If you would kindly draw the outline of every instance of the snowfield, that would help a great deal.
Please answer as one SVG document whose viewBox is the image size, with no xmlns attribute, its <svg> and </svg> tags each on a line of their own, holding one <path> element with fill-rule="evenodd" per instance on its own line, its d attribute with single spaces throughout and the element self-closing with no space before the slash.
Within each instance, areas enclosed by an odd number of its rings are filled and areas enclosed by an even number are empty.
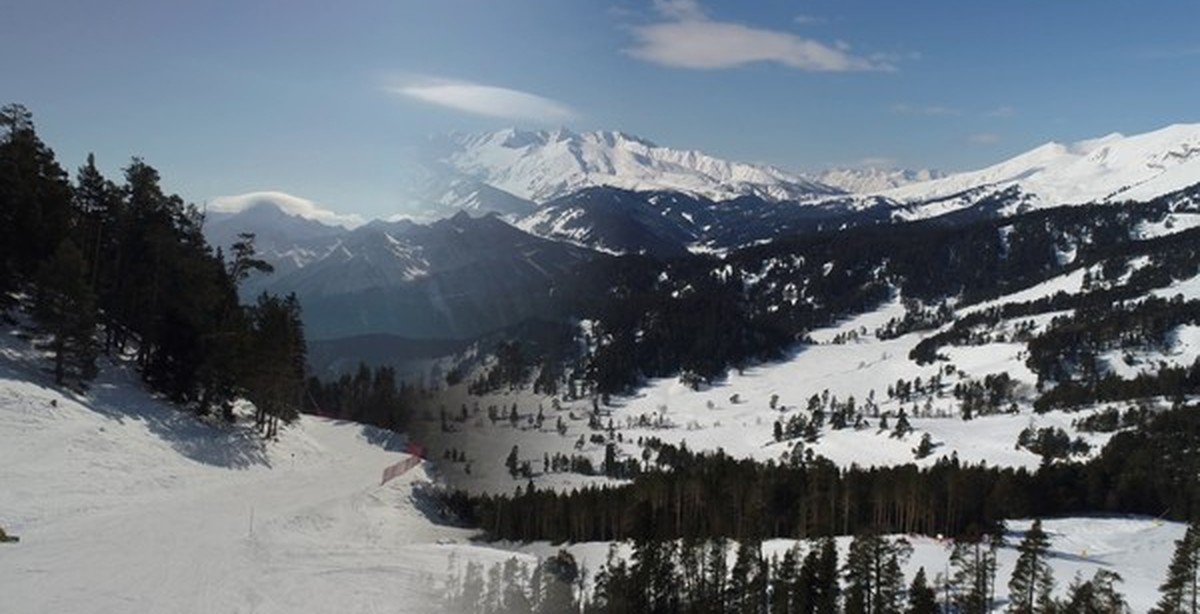
<svg viewBox="0 0 1200 614">
<path fill-rule="evenodd" d="M 149 396 L 129 369 L 107 364 L 87 395 L 64 394 L 51 386 L 23 342 L 7 334 L 0 351 L 0 525 L 21 542 L 0 547 L 0 588 L 6 612 L 406 612 L 430 612 L 454 548 L 437 544 L 467 539 L 473 532 L 434 524 L 421 509 L 434 507 L 416 488 L 428 479 L 422 465 L 380 487 L 382 469 L 405 458 L 403 438 L 371 428 L 307 417 L 283 429 L 278 442 L 266 443 L 244 426 L 208 425 Z"/>
</svg>

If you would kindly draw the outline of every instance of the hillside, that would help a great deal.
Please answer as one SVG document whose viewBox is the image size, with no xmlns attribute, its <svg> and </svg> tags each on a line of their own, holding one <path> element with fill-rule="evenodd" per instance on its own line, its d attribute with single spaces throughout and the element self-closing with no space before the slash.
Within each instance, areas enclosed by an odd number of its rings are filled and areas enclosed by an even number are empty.
<svg viewBox="0 0 1200 614">
<path fill-rule="evenodd" d="M 87 395 L 66 394 L 48 385 L 39 356 L 12 330 L 6 329 L 0 343 L 0 498 L 0 526 L 21 539 L 0 551 L 0 589 L 8 612 L 231 612 L 430 611 L 451 550 L 435 542 L 461 540 L 471 532 L 434 524 L 436 505 L 420 491 L 429 478 L 423 465 L 380 487 L 382 469 L 406 458 L 404 437 L 366 427 L 305 416 L 281 432 L 278 442 L 264 442 L 250 427 L 203 423 L 148 394 L 127 365 L 106 363 Z"/>
<path fill-rule="evenodd" d="M 1150 132 L 1128 136 L 1116 133 L 1097 138 L 1070 143 L 1051 142 L 988 167 L 881 191 L 880 195 L 914 207 L 916 211 L 905 214 L 911 217 L 927 217 L 945 212 L 947 202 L 959 201 L 953 208 L 980 200 L 985 195 L 1000 193 L 1015 187 L 1023 197 L 1018 204 L 1026 208 L 1097 202 L 1146 201 L 1200 182 L 1200 124 L 1176 124 Z"/>
</svg>

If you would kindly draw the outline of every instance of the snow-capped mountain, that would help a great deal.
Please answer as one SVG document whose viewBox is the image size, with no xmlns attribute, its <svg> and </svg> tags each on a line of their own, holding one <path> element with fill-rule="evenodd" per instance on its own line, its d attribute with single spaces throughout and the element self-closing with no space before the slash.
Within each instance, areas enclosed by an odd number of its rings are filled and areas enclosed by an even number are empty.
<svg viewBox="0 0 1200 614">
<path fill-rule="evenodd" d="M 930 181 L 947 176 L 939 170 L 923 169 L 919 170 L 866 167 L 864 168 L 835 168 L 811 175 L 814 181 L 854 194 L 866 194 L 884 191 L 915 183 Z"/>
<path fill-rule="evenodd" d="M 838 189 L 772 167 L 727 161 L 696 151 L 672 149 L 621 132 L 603 131 L 577 133 L 564 129 L 549 131 L 525 131 L 509 129 L 485 134 L 454 134 L 432 140 L 420 170 L 410 170 L 408 206 L 424 211 L 443 207 L 508 214 L 520 212 L 518 203 L 543 203 L 589 187 L 613 187 L 637 192 L 674 191 L 718 201 L 752 195 L 770 201 L 806 201 L 841 193 Z"/>
<path fill-rule="evenodd" d="M 255 246 L 260 255 L 276 267 L 277 275 L 282 275 L 326 256 L 346 229 L 339 226 L 332 226 L 304 217 L 298 213 L 285 211 L 278 202 L 268 199 L 260 199 L 237 211 L 215 211 L 207 213 L 203 232 L 211 245 L 228 250 L 242 232 L 255 234 Z M 256 276 L 249 281 L 252 286 L 259 281 Z"/>
<path fill-rule="evenodd" d="M 1094 202 L 1146 201 L 1200 182 L 1200 124 L 1177 124 L 1151 132 L 1129 136 L 1115 134 L 1069 144 L 1051 142 L 987 168 L 883 191 L 880 195 L 907 204 L 911 217 L 928 217 L 964 207 L 1007 190 L 1020 196 L 1012 201 L 1026 207 L 1043 207 Z"/>
</svg>

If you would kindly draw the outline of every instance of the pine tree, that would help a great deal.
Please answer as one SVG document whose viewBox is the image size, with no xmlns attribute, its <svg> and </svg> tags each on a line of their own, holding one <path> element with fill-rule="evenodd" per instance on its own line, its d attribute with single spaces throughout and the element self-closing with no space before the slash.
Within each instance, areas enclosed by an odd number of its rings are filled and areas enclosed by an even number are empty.
<svg viewBox="0 0 1200 614">
<path fill-rule="evenodd" d="M 83 247 L 90 265 L 89 280 L 92 291 L 98 293 L 102 282 L 111 283 L 110 259 L 115 249 L 115 230 L 120 208 L 120 198 L 117 186 L 104 177 L 96 167 L 94 154 L 89 153 L 86 164 L 78 169 L 73 193 L 76 212 L 81 221 L 77 234 L 77 243 Z"/>
<path fill-rule="evenodd" d="M 556 554 L 545 560 L 540 566 L 542 571 L 540 587 L 536 610 L 537 614 L 557 614 L 561 612 L 570 612 L 579 611 L 573 591 L 573 587 L 580 577 L 581 572 L 574 556 L 565 550 L 561 550 Z"/>
<path fill-rule="evenodd" d="M 1118 574 L 1109 570 L 1098 569 L 1090 580 L 1084 582 L 1078 574 L 1069 587 L 1066 601 L 1060 605 L 1059 610 L 1063 614 L 1127 614 L 1130 610 L 1124 598 L 1113 586 L 1122 580 Z"/>
<path fill-rule="evenodd" d="M 866 614 L 897 613 L 901 611 L 901 597 L 903 593 L 903 577 L 899 567 L 911 553 L 911 547 L 903 540 L 891 541 L 872 533 L 857 535 L 851 543 L 845 568 L 845 611 L 849 614 Z"/>
<path fill-rule="evenodd" d="M 1152 611 L 1155 614 L 1194 614 L 1199 611 L 1200 599 L 1200 526 L 1194 523 L 1189 525 L 1183 538 L 1177 541 L 1174 553 L 1164 582 L 1160 587 L 1161 598 Z"/>
<path fill-rule="evenodd" d="M 953 599 L 959 610 L 965 614 L 983 614 L 991 610 L 991 596 L 996 570 L 996 551 L 999 541 L 982 535 L 974 539 L 963 539 L 955 541 L 950 560 L 952 571 L 950 583 L 954 593 Z"/>
<path fill-rule="evenodd" d="M 15 289 L 38 269 L 39 264 L 50 258 L 63 240 L 68 238 L 73 219 L 71 187 L 66 173 L 55 159 L 53 151 L 41 141 L 36 132 L 31 114 L 24 106 L 12 104 L 0 108 L 0 302 L 7 302 L 7 293 Z"/>
<path fill-rule="evenodd" d="M 1009 584 L 1010 600 L 1008 611 L 1012 614 L 1042 614 L 1052 611 L 1054 606 L 1052 595 L 1054 584 L 1052 573 L 1048 562 L 1049 538 L 1043 530 L 1040 520 L 1035 520 L 1031 528 L 1026 533 L 1018 548 L 1019 555 Z"/>
<path fill-rule="evenodd" d="M 239 233 L 238 240 L 230 247 L 233 258 L 229 265 L 229 274 L 234 281 L 239 284 L 250 276 L 253 272 L 270 273 L 274 272 L 274 267 L 264 260 L 258 257 L 254 243 L 255 233 Z"/>
<path fill-rule="evenodd" d="M 938 609 L 935 589 L 928 584 L 927 578 L 924 567 L 920 567 L 909 588 L 908 601 L 908 608 L 905 610 L 906 614 L 937 614 Z"/>
<path fill-rule="evenodd" d="M 833 537 L 826 537 L 819 540 L 806 558 L 802 572 L 806 577 L 807 591 L 805 612 L 816 614 L 838 614 L 841 590 L 839 583 L 837 546 Z"/>
<path fill-rule="evenodd" d="M 754 540 L 746 540 L 739 545 L 729 583 L 729 603 L 732 612 L 739 614 L 760 614 L 766 607 L 766 569 L 761 554 L 761 544 Z"/>
<path fill-rule="evenodd" d="M 95 315 L 94 298 L 86 280 L 86 266 L 83 256 L 70 239 L 62 242 L 51 257 L 38 269 L 33 314 L 40 327 L 50 336 L 43 347 L 53 353 L 55 382 L 60 386 L 66 383 L 81 384 L 94 378 L 96 374 Z"/>
<path fill-rule="evenodd" d="M 800 599 L 799 595 L 800 579 L 800 545 L 796 544 L 785 552 L 782 559 L 773 566 L 771 598 L 771 614 L 792 614 L 800 611 Z"/>
<path fill-rule="evenodd" d="M 290 423 L 297 417 L 304 388 L 305 344 L 298 303 L 293 294 L 284 299 L 264 294 L 250 311 L 252 323 L 248 369 L 243 378 L 246 397 L 256 408 L 256 424 L 267 438 L 275 438 L 280 422 Z"/>
</svg>

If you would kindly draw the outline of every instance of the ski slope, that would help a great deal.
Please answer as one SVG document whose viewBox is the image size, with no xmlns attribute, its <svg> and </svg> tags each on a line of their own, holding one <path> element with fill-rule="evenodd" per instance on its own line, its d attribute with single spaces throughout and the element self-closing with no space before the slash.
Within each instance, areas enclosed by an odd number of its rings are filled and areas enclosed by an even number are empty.
<svg viewBox="0 0 1200 614">
<path fill-rule="evenodd" d="M 5 612 L 197 612 L 430 612 L 453 549 L 437 543 L 466 539 L 472 532 L 434 524 L 421 509 L 431 506 L 415 487 L 428 478 L 420 466 L 380 487 L 382 469 L 407 457 L 402 437 L 366 427 L 307 417 L 282 430 L 278 442 L 265 443 L 247 427 L 204 423 L 149 396 L 126 367 L 107 364 L 87 395 L 66 394 L 48 385 L 38 356 L 8 330 L 0 348 L 0 527 L 21 541 L 0 546 L 0 586 Z"/>
</svg>

